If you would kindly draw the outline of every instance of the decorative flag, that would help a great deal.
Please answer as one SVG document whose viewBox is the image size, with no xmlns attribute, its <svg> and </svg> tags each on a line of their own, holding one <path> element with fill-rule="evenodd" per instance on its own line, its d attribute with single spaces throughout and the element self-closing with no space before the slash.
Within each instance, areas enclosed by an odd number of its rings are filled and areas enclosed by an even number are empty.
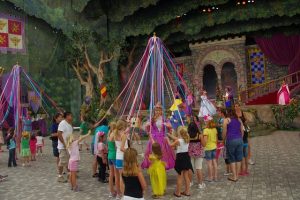
<svg viewBox="0 0 300 200">
<path fill-rule="evenodd" d="M 37 113 L 41 105 L 41 100 L 40 96 L 37 92 L 33 91 L 28 91 L 28 97 L 29 105 L 31 106 L 32 110 L 35 114 Z"/>
<path fill-rule="evenodd" d="M 12 16 L 8 16 L 1 14 L 0 15 L 0 51 L 3 52 L 11 51 L 12 52 L 23 52 L 25 51 L 25 47 L 24 43 L 25 39 L 24 28 L 24 22 L 20 19 Z"/>
<path fill-rule="evenodd" d="M 105 85 L 103 84 L 101 84 L 100 87 L 100 92 L 102 97 L 105 98 L 107 95 L 107 89 Z"/>
<path fill-rule="evenodd" d="M 251 83 L 254 85 L 261 84 L 265 82 L 265 58 L 263 53 L 259 48 L 255 47 L 254 48 L 250 48 L 248 49 L 249 61 L 251 73 Z"/>
</svg>

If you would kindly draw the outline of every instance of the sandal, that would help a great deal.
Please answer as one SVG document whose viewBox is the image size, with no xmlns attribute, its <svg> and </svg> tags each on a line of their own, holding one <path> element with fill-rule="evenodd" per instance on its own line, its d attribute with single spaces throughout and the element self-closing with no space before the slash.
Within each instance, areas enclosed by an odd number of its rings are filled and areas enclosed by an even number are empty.
<svg viewBox="0 0 300 200">
<path fill-rule="evenodd" d="M 237 178 L 236 180 L 234 179 L 229 177 L 227 178 L 229 181 L 236 182 L 239 180 Z"/>
<path fill-rule="evenodd" d="M 178 198 L 182 197 L 180 196 L 182 195 L 177 195 L 174 191 L 173 195 Z"/>
<path fill-rule="evenodd" d="M 181 195 L 189 197 L 190 196 L 192 196 L 190 194 L 186 194 L 184 191 L 182 194 L 181 192 Z"/>
</svg>

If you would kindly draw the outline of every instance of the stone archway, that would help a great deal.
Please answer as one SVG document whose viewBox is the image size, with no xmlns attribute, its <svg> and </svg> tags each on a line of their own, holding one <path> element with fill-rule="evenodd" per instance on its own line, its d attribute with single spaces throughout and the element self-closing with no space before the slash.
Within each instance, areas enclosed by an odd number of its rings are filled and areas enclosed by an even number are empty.
<svg viewBox="0 0 300 200">
<path fill-rule="evenodd" d="M 230 86 L 232 89 L 234 97 L 235 96 L 237 96 L 238 92 L 237 75 L 234 64 L 231 62 L 227 62 L 223 64 L 221 72 L 221 83 L 223 91 L 225 90 L 225 87 Z"/>
<path fill-rule="evenodd" d="M 216 71 L 214 66 L 210 64 L 206 65 L 205 65 L 203 69 L 203 89 L 205 89 L 209 98 L 215 98 L 215 95 L 217 83 L 218 80 Z"/>
</svg>

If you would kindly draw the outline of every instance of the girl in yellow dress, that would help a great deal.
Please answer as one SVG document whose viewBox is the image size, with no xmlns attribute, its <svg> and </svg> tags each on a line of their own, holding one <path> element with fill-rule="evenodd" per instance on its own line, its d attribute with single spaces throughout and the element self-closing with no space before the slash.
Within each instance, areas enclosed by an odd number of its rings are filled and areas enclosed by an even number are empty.
<svg viewBox="0 0 300 200">
<path fill-rule="evenodd" d="M 161 160 L 162 156 L 162 152 L 161 148 L 159 144 L 155 142 L 153 142 L 152 147 L 152 153 L 149 157 L 150 162 L 151 162 L 148 172 L 150 176 L 151 185 L 152 187 L 153 193 L 152 197 L 156 199 L 162 197 L 165 193 L 165 192 L 167 181 L 165 165 L 166 164 L 162 161 Z"/>
</svg>

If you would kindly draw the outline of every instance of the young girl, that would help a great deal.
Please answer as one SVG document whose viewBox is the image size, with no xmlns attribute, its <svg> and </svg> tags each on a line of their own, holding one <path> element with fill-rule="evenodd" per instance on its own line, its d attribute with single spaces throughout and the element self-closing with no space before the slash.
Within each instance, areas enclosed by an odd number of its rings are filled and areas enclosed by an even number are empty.
<svg viewBox="0 0 300 200">
<path fill-rule="evenodd" d="M 175 141 L 172 143 L 169 142 L 170 146 L 175 147 L 177 147 L 176 152 L 175 169 L 178 174 L 177 179 L 176 191 L 174 192 L 174 196 L 177 197 L 181 197 L 181 195 L 188 196 L 190 196 L 190 185 L 189 170 L 193 170 L 190 158 L 188 151 L 190 138 L 188 134 L 188 132 L 186 128 L 182 126 L 181 125 L 178 129 L 178 134 L 179 138 L 176 137 L 170 134 L 167 135 Z M 183 179 L 184 181 L 185 179 L 185 192 L 181 193 L 181 188 Z"/>
<path fill-rule="evenodd" d="M 31 155 L 31 161 L 36 161 L 36 151 L 37 147 L 36 143 L 37 145 L 37 140 L 35 135 L 34 132 L 31 136 L 29 143 Z"/>
<path fill-rule="evenodd" d="M 77 183 L 77 177 L 78 165 L 80 158 L 79 147 L 79 143 L 91 134 L 91 131 L 88 131 L 88 134 L 76 140 L 73 134 L 67 137 L 67 142 L 66 146 L 68 150 L 70 156 L 68 166 L 69 172 L 70 170 L 70 175 L 69 177 L 71 185 L 71 190 L 74 190 L 75 192 L 79 191 Z"/>
<path fill-rule="evenodd" d="M 37 153 L 39 154 L 39 150 L 42 156 L 43 151 L 42 153 L 42 149 L 44 145 L 44 140 L 42 134 L 42 132 L 40 131 L 37 132 L 37 138 L 36 136 L 37 141 L 36 145 L 37 149 Z"/>
<path fill-rule="evenodd" d="M 99 139 L 97 147 L 97 159 L 99 170 L 99 179 L 97 179 L 103 183 L 107 183 L 106 177 L 107 159 L 107 148 L 105 144 L 104 145 L 105 140 L 105 136 L 104 132 L 100 132 L 98 136 Z"/>
<path fill-rule="evenodd" d="M 204 141 L 203 136 L 199 130 L 197 124 L 193 121 L 189 124 L 188 128 L 188 132 L 190 137 L 189 150 L 189 154 L 191 158 L 191 162 L 193 167 L 193 170 L 196 171 L 197 178 L 198 184 L 198 188 L 201 189 L 205 188 L 206 186 L 204 182 L 203 181 L 202 166 L 204 154 L 204 150 L 203 145 L 204 147 Z M 188 174 L 190 175 L 191 185 L 193 185 L 192 182 L 192 173 Z"/>
<path fill-rule="evenodd" d="M 119 180 L 115 179 L 117 177 L 115 176 L 116 170 L 115 166 L 116 158 L 116 151 L 114 137 L 114 132 L 116 129 L 116 124 L 115 122 L 111 122 L 109 125 L 109 131 L 107 140 L 108 150 L 108 162 L 110 171 L 109 172 L 109 185 L 110 193 L 109 198 L 116 197 L 117 194 L 120 194 L 120 191 L 116 191 L 114 187 L 114 178 L 117 183 L 119 184 Z M 118 189 L 117 187 L 116 189 Z"/>
<path fill-rule="evenodd" d="M 247 176 L 249 175 L 248 168 L 248 143 L 249 129 L 246 124 L 245 127 L 245 129 L 243 137 L 243 159 L 241 165 L 241 172 L 238 174 L 241 176 Z"/>
<path fill-rule="evenodd" d="M 206 123 L 206 127 L 204 130 L 204 135 L 205 153 L 205 157 L 207 162 L 208 174 L 208 181 L 210 182 L 214 180 L 215 181 L 217 181 L 217 163 L 216 158 L 217 138 L 217 132 L 216 125 L 211 117 L 209 119 L 208 117 Z"/>
<path fill-rule="evenodd" d="M 30 133 L 25 131 L 22 133 L 21 144 L 21 157 L 23 157 L 23 163 L 22 165 L 23 167 L 27 165 L 28 166 L 30 166 L 29 162 L 30 158 L 30 150 L 29 143 Z"/>
<path fill-rule="evenodd" d="M 151 186 L 152 186 L 153 194 L 152 196 L 154 199 L 162 197 L 165 193 L 167 181 L 166 173 L 165 164 L 162 160 L 161 162 L 162 156 L 162 151 L 160 146 L 159 143 L 152 141 L 152 153 L 149 157 L 150 162 L 151 162 L 148 172 L 150 176 Z"/>
<path fill-rule="evenodd" d="M 124 154 L 124 165 L 122 175 L 122 177 L 125 187 L 123 200 L 144 200 L 143 196 L 147 186 L 146 187 L 146 182 L 143 175 L 141 170 L 139 167 L 137 160 L 137 152 L 136 150 L 132 148 L 127 148 Z"/>
<path fill-rule="evenodd" d="M 7 147 L 9 150 L 9 156 L 8 163 L 8 167 L 12 167 L 12 164 L 15 168 L 17 166 L 16 159 L 16 145 L 14 129 L 10 128 L 8 131 L 8 135 L 6 139 L 7 141 Z"/>
<path fill-rule="evenodd" d="M 225 116 L 225 110 L 221 109 L 218 109 L 218 115 L 219 117 L 217 127 L 217 141 L 218 141 L 217 143 L 216 158 L 218 164 L 218 160 L 220 156 L 221 156 L 224 149 L 224 146 L 222 134 L 222 129 Z"/>
<path fill-rule="evenodd" d="M 128 146 L 127 136 L 125 131 L 127 127 L 127 122 L 123 120 L 118 120 L 117 124 L 116 125 L 116 129 L 114 132 L 114 139 L 116 147 L 116 186 L 118 191 L 121 193 L 117 194 L 117 198 L 121 198 L 122 195 L 124 190 L 124 186 L 121 177 L 123 167 L 124 153 Z"/>
</svg>

